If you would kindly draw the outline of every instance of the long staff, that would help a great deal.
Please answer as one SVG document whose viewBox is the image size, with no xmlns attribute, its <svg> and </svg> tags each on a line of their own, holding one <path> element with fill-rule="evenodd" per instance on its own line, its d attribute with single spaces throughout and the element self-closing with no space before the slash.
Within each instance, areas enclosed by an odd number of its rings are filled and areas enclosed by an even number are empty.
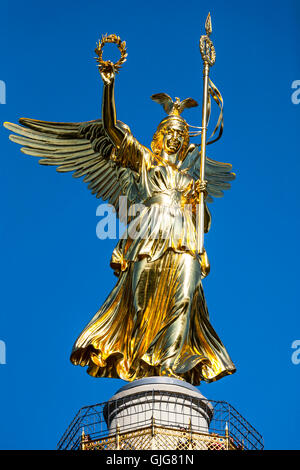
<svg viewBox="0 0 300 470">
<path fill-rule="evenodd" d="M 205 201 L 206 186 L 205 175 L 206 144 L 207 136 L 207 130 L 209 111 L 208 107 L 209 93 L 209 73 L 210 67 L 214 65 L 216 57 L 214 46 L 209 36 L 212 32 L 212 26 L 210 13 L 209 12 L 205 25 L 206 35 L 201 36 L 199 45 L 201 54 L 203 61 L 203 90 L 202 113 L 202 122 L 200 168 L 200 179 L 199 210 L 198 246 L 198 253 L 203 255 L 204 249 L 204 223 Z"/>
</svg>

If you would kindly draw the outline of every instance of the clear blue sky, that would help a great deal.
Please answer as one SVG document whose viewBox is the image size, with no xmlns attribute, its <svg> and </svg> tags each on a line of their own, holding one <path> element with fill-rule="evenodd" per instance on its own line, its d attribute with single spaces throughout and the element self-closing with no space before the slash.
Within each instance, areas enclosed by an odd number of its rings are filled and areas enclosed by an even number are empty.
<svg viewBox="0 0 300 470">
<path fill-rule="evenodd" d="M 236 375 L 199 387 L 206 397 L 230 402 L 264 437 L 266 449 L 299 449 L 299 402 L 300 366 L 292 363 L 292 342 L 300 338 L 299 299 L 299 140 L 300 106 L 291 102 L 291 83 L 300 78 L 299 42 L 300 1 L 255 0 L 243 2 L 233 0 L 125 2 L 75 1 L 1 1 L 0 56 L 0 79 L 6 83 L 6 104 L 0 104 L 0 120 L 16 122 L 20 116 L 53 121 L 82 121 L 100 118 L 102 85 L 94 60 L 95 41 L 104 33 L 118 33 L 128 44 L 128 60 L 117 77 L 116 92 L 118 118 L 130 126 L 135 136 L 147 146 L 164 112 L 148 97 L 160 91 L 183 98 L 191 96 L 201 102 L 201 65 L 198 43 L 208 11 L 212 14 L 217 62 L 210 75 L 223 94 L 225 119 L 224 138 L 209 149 L 209 156 L 217 160 L 232 162 L 237 176 L 230 192 L 211 206 L 214 224 L 205 242 L 213 270 L 204 285 L 212 323 L 225 344 L 238 369 Z M 70 365 L 69 356 L 74 340 L 101 305 L 116 282 L 108 262 L 116 241 L 102 241 L 96 238 L 96 209 L 99 202 L 92 197 L 82 182 L 56 172 L 54 168 L 41 167 L 33 157 L 22 156 L 17 145 L 8 141 L 8 131 L 0 128 L 1 179 L 1 306 L 0 339 L 6 343 L 8 364 L 0 365 L 0 449 L 53 449 L 79 407 L 107 400 L 125 382 L 115 379 L 95 379 L 87 375 L 84 369 Z M 200 125 L 201 108 L 186 111 L 185 117 L 191 124 Z"/>
</svg>

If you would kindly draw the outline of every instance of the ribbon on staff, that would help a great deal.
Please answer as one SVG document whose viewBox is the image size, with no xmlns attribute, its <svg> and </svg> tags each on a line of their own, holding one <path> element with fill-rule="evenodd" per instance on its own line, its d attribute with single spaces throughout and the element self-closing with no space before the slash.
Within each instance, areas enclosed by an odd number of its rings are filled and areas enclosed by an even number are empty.
<svg viewBox="0 0 300 470">
<path fill-rule="evenodd" d="M 224 122 L 223 113 L 223 99 L 221 94 L 210 78 L 209 79 L 208 96 L 207 113 L 206 118 L 207 116 L 207 126 L 210 119 L 212 104 L 212 98 L 217 104 L 220 110 L 220 111 L 217 123 L 211 135 L 205 144 L 208 145 L 214 143 L 220 139 L 223 133 Z M 189 125 L 188 124 L 189 128 L 200 129 L 197 131 L 190 131 L 189 133 L 190 137 L 194 137 L 199 136 L 202 132 L 202 127 Z M 214 140 L 213 138 L 216 133 L 218 133 L 216 138 Z"/>
<path fill-rule="evenodd" d="M 206 143 L 208 145 L 214 143 L 220 139 L 223 133 L 224 122 L 223 113 L 223 99 L 221 94 L 210 78 L 209 79 L 209 88 L 207 114 L 207 124 L 210 118 L 211 112 L 211 101 L 212 103 L 211 96 L 217 104 L 220 109 L 218 120 L 214 130 L 209 138 Z M 216 138 L 212 139 L 218 131 Z"/>
</svg>

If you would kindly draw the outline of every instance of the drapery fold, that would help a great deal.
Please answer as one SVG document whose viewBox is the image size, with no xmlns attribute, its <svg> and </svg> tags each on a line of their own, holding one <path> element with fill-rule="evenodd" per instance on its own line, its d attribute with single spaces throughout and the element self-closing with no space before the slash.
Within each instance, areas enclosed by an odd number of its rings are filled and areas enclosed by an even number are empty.
<svg viewBox="0 0 300 470">
<path fill-rule="evenodd" d="M 95 377 L 119 377 L 128 381 L 154 375 L 166 375 L 176 377 L 197 385 L 203 380 L 210 382 L 234 372 L 235 368 L 225 348 L 210 323 L 201 281 L 201 269 L 198 260 L 187 253 L 179 254 L 169 249 L 163 256 L 154 261 L 149 261 L 145 258 L 130 264 L 126 270 L 120 274 L 117 284 L 100 309 L 76 341 L 71 356 L 71 361 L 77 365 L 88 366 L 88 373 Z"/>
</svg>

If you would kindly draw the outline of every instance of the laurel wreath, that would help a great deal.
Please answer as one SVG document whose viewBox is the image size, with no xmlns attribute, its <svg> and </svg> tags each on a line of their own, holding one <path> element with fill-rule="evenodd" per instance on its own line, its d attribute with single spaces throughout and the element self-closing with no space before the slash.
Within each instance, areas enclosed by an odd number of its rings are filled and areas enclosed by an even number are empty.
<svg viewBox="0 0 300 470">
<path fill-rule="evenodd" d="M 213 66 L 216 60 L 216 52 L 213 44 L 211 40 L 208 35 L 203 35 L 205 36 L 201 36 L 199 45 L 201 54 L 203 61 L 208 63 L 210 65 L 208 66 Z"/>
<path fill-rule="evenodd" d="M 125 62 L 127 57 L 126 46 L 126 41 L 121 41 L 120 37 L 115 34 L 110 35 L 106 35 L 102 36 L 102 39 L 98 41 L 95 51 L 97 55 L 96 59 L 99 67 L 100 71 L 105 70 L 113 66 L 116 73 L 118 73 L 121 67 Z M 112 43 L 116 44 L 119 50 L 121 55 L 119 60 L 115 63 L 109 60 L 103 60 L 103 46 L 108 43 Z"/>
</svg>

